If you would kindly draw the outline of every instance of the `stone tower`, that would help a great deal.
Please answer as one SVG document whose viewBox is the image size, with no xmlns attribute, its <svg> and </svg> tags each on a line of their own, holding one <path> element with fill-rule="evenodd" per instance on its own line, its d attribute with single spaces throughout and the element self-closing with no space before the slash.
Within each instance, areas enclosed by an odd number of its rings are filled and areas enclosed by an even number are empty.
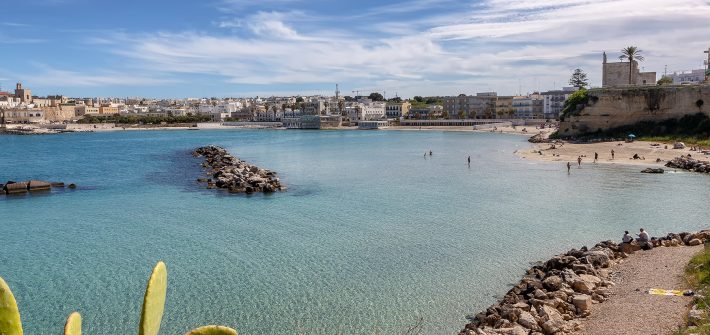
<svg viewBox="0 0 710 335">
<path fill-rule="evenodd" d="M 32 102 L 32 98 L 31 91 L 30 89 L 23 88 L 22 83 L 18 82 L 16 85 L 15 93 L 15 97 L 19 98 L 20 99 L 22 103 L 30 103 Z"/>
</svg>

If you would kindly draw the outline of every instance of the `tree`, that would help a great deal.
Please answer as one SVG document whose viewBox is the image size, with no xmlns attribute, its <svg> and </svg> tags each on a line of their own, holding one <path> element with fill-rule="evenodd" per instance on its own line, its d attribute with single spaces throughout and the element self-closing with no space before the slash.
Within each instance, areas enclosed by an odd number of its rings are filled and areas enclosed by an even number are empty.
<svg viewBox="0 0 710 335">
<path fill-rule="evenodd" d="M 589 80 L 587 78 L 587 74 L 583 71 L 581 69 L 577 68 L 578 69 L 575 69 L 570 79 L 569 80 L 569 84 L 580 89 L 585 88 L 590 85 L 589 84 Z"/>
<path fill-rule="evenodd" d="M 367 97 L 373 101 L 383 101 L 384 99 L 383 95 L 377 92 L 373 92 Z"/>
<path fill-rule="evenodd" d="M 621 60 L 628 59 L 630 64 L 629 67 L 629 85 L 633 85 L 632 79 L 633 67 L 634 61 L 644 61 L 644 57 L 641 54 L 643 51 L 639 49 L 635 46 L 629 46 L 621 50 L 621 56 L 618 58 Z"/>
<path fill-rule="evenodd" d="M 297 104 L 298 103 L 300 103 L 304 102 L 304 98 L 300 96 L 299 95 L 296 99 Z"/>
<path fill-rule="evenodd" d="M 657 81 L 657 84 L 660 85 L 664 85 L 673 84 L 673 79 L 670 77 L 666 76 L 662 76 L 662 78 Z"/>
<path fill-rule="evenodd" d="M 389 102 L 401 103 L 402 101 L 403 100 L 399 97 L 396 97 L 388 99 Z"/>
<path fill-rule="evenodd" d="M 414 96 L 413 99 L 418 102 L 423 102 L 424 100 L 424 98 L 420 96 Z"/>
</svg>

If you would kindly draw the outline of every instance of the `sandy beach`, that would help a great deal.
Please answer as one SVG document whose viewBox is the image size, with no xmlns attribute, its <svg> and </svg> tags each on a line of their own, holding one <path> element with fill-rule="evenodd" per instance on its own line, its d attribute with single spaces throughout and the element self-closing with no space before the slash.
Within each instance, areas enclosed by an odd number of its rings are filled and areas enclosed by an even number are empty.
<svg viewBox="0 0 710 335">
<path fill-rule="evenodd" d="M 599 154 L 598 163 L 611 164 L 662 166 L 668 161 L 679 156 L 688 154 L 696 158 L 710 160 L 710 156 L 704 155 L 698 151 L 694 151 L 689 147 L 682 149 L 673 149 L 672 145 L 663 143 L 639 141 L 629 143 L 623 142 L 605 142 L 580 144 L 563 141 L 559 141 L 553 145 L 549 143 L 534 144 L 532 149 L 519 150 L 514 153 L 522 158 L 542 161 L 561 162 L 577 164 L 577 158 L 582 155 L 582 165 L 593 163 L 595 152 Z M 637 153 L 642 159 L 631 159 Z M 613 160 L 611 153 L 613 149 L 615 153 Z"/>
</svg>

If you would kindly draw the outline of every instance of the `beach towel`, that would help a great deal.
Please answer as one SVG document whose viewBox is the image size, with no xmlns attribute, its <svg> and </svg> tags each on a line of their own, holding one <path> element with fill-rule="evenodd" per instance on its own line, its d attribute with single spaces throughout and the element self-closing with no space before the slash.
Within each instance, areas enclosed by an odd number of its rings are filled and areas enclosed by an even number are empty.
<svg viewBox="0 0 710 335">
<path fill-rule="evenodd" d="M 690 291 L 670 290 L 653 288 L 654 289 L 649 289 L 648 293 L 652 295 L 674 296 L 689 296 L 694 294 L 694 291 Z"/>
</svg>

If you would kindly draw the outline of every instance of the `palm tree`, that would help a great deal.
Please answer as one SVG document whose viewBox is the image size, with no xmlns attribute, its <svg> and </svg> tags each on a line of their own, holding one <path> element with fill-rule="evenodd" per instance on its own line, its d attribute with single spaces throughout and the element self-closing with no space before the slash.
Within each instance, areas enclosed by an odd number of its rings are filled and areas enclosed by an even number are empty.
<svg viewBox="0 0 710 335">
<path fill-rule="evenodd" d="M 632 83 L 632 72 L 634 60 L 639 61 L 644 61 L 644 57 L 641 54 L 643 51 L 639 49 L 635 46 L 629 46 L 621 50 L 621 56 L 618 58 L 621 60 L 628 59 L 630 64 L 629 77 L 629 85 L 633 84 Z"/>
</svg>

